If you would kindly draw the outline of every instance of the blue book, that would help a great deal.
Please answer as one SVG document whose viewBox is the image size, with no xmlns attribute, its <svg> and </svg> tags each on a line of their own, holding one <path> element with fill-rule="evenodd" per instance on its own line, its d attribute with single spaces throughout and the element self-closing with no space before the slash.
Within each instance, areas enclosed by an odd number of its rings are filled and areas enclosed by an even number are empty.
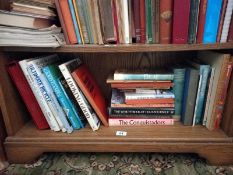
<svg viewBox="0 0 233 175">
<path fill-rule="evenodd" d="M 218 29 L 220 17 L 222 5 L 222 0 L 208 0 L 207 7 L 206 18 L 204 30 L 203 39 L 203 43 L 205 44 L 210 43 L 214 43 L 216 42 Z"/>
<path fill-rule="evenodd" d="M 75 13 L 74 8 L 72 1 L 73 0 L 68 0 L 70 10 L 72 18 L 73 24 L 75 29 L 75 33 L 79 44 L 82 44 L 81 38 L 78 25 Z"/>
<path fill-rule="evenodd" d="M 57 80 L 57 78 L 61 76 L 61 73 L 59 73 L 59 70 L 57 66 L 55 65 L 52 65 L 44 67 L 43 66 L 42 70 L 46 77 L 54 92 L 57 98 L 65 113 L 73 128 L 75 129 L 79 129 L 83 127 L 83 126 L 79 121 L 79 117 L 74 113 L 69 101 L 69 100 L 65 95 L 60 87 L 59 83 Z"/>
</svg>

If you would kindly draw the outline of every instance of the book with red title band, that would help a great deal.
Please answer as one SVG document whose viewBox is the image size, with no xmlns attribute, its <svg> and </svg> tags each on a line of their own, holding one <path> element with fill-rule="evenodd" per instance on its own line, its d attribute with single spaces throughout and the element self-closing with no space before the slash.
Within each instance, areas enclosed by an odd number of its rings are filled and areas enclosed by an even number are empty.
<svg viewBox="0 0 233 175">
<path fill-rule="evenodd" d="M 100 89 L 99 89 L 98 85 L 93 77 L 90 72 L 88 68 L 85 64 L 81 63 L 79 67 L 71 73 L 74 79 L 78 85 L 97 114 L 99 118 L 102 122 L 104 126 L 108 126 L 108 121 L 107 106 L 106 101 L 103 96 Z"/>
</svg>

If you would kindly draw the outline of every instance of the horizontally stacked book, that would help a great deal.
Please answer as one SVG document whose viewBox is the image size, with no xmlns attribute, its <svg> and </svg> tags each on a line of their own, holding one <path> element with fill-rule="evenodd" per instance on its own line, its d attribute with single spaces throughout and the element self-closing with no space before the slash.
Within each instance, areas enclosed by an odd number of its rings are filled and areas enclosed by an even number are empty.
<svg viewBox="0 0 233 175">
<path fill-rule="evenodd" d="M 151 125 L 171 125 L 175 122 L 172 117 L 175 113 L 175 97 L 171 89 L 173 85 L 173 73 L 166 72 L 162 71 L 158 72 L 150 72 L 143 70 L 136 72 L 132 72 L 125 70 L 116 70 L 114 73 L 113 78 L 109 78 L 106 83 L 110 83 L 112 88 L 111 105 L 108 109 L 109 111 L 109 126 L 118 126 Z"/>
<path fill-rule="evenodd" d="M 108 126 L 106 108 L 106 102 L 102 95 L 100 90 L 85 64 L 78 58 L 64 63 L 62 63 L 60 58 L 56 55 L 49 55 L 49 56 L 26 59 L 19 62 L 15 61 L 7 65 L 7 69 L 11 77 L 24 101 L 33 120 L 38 129 L 45 129 L 49 128 L 54 131 L 60 131 L 70 133 L 75 129 L 79 129 L 84 128 L 87 120 L 93 131 L 98 130 L 100 125 L 100 120 L 106 126 Z"/>
<path fill-rule="evenodd" d="M 0 10 L 0 46 L 15 46 L 38 47 L 57 47 L 64 44 L 64 36 L 61 32 L 61 28 L 55 26 L 57 23 L 57 19 L 54 2 L 51 0 L 13 0 L 9 2 L 10 7 L 10 11 Z"/>
<path fill-rule="evenodd" d="M 223 43 L 233 41 L 233 17 L 232 19 L 233 0 L 187 0 L 185 1 L 175 0 L 98 0 L 55 0 L 56 6 L 67 44 L 117 44 L 140 43 L 175 44 L 214 43 L 219 42 Z"/>
</svg>

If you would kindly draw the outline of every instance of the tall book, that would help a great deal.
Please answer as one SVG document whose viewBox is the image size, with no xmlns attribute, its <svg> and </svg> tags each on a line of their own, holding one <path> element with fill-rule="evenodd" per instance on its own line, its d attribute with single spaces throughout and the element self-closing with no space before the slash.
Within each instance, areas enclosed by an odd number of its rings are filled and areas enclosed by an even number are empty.
<svg viewBox="0 0 233 175">
<path fill-rule="evenodd" d="M 232 42 L 233 40 L 233 18 L 232 16 L 229 29 L 227 41 L 230 42 Z"/>
<path fill-rule="evenodd" d="M 160 1 L 160 22 L 159 26 L 160 28 L 159 34 L 160 32 L 160 43 L 163 44 L 167 44 L 171 43 L 172 26 L 173 8 L 173 0 L 162 0 L 164 1 Z"/>
<path fill-rule="evenodd" d="M 93 131 L 98 130 L 100 125 L 100 122 L 95 112 L 91 106 L 76 83 L 71 74 L 74 71 L 79 67 L 80 63 L 80 59 L 74 59 L 60 65 L 59 64 L 59 68 L 63 75 L 75 98 L 81 109 L 87 120 Z"/>
<path fill-rule="evenodd" d="M 140 43 L 141 39 L 141 35 L 140 20 L 140 1 L 138 0 L 134 0 L 133 4 L 134 18 L 134 24 L 136 39 L 136 43 Z"/>
<path fill-rule="evenodd" d="M 81 60 L 80 59 L 79 64 L 76 68 L 72 73 L 72 75 L 74 79 L 91 105 L 104 125 L 104 126 L 108 126 L 108 121 L 107 108 L 106 101 L 103 96 L 99 87 L 95 80 L 91 74 L 87 66 L 81 62 Z"/>
<path fill-rule="evenodd" d="M 188 35 L 189 21 L 190 3 L 191 0 L 186 0 L 182 1 L 178 0 L 174 0 L 174 7 L 173 24 L 172 42 L 174 44 L 186 44 L 188 40 Z"/>
<path fill-rule="evenodd" d="M 233 6 L 233 0 L 228 0 L 226 11 L 223 25 L 223 29 L 222 30 L 220 42 L 222 43 L 227 42 L 227 40 L 229 29 L 232 16 Z"/>
<path fill-rule="evenodd" d="M 206 12 L 207 2 L 209 0 L 200 0 L 199 10 L 198 21 L 198 26 L 197 31 L 196 42 L 198 43 L 202 43 L 203 41 L 204 28 L 206 16 Z"/>
<path fill-rule="evenodd" d="M 139 15 L 140 19 L 140 43 L 145 43 L 146 39 L 146 21 L 145 6 L 145 0 L 139 0 L 139 4 L 140 4 L 139 8 L 140 16 Z"/>
<path fill-rule="evenodd" d="M 34 123 L 38 129 L 45 129 L 49 128 L 48 122 L 47 122 L 39 105 L 28 83 L 20 67 L 18 62 L 14 61 L 15 62 L 12 62 L 7 65 L 7 70 L 9 73 L 21 96 L 31 116 Z"/>
<path fill-rule="evenodd" d="M 153 39 L 153 43 L 159 43 L 160 41 L 159 42 L 160 38 L 160 32 L 159 34 L 160 30 L 160 0 L 152 0 L 152 6 L 151 4 L 152 8 L 152 31 Z"/>
<path fill-rule="evenodd" d="M 146 2 L 146 39 L 147 43 L 153 43 L 152 28 L 152 20 L 153 22 L 152 15 L 152 0 L 148 0 L 144 1 Z"/>
<path fill-rule="evenodd" d="M 203 42 L 204 44 L 211 43 L 215 43 L 217 38 L 217 32 L 219 24 L 221 8 L 222 6 L 222 0 L 208 0 L 207 7 L 206 15 L 205 28 L 204 26 Z"/>
<path fill-rule="evenodd" d="M 193 120 L 193 116 L 195 107 L 196 98 L 198 86 L 199 76 L 199 74 L 197 70 L 193 68 L 186 68 L 185 78 L 184 91 L 183 99 L 181 117 L 181 121 L 182 121 L 184 125 L 192 125 Z"/>
</svg>

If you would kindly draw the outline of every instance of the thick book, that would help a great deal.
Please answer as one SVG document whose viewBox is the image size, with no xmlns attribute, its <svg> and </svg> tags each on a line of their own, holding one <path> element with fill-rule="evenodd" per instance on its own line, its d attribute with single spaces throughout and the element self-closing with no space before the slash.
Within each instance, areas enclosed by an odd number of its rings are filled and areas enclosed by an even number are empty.
<svg viewBox="0 0 233 175">
<path fill-rule="evenodd" d="M 197 31 L 196 42 L 198 43 L 202 43 L 203 41 L 204 28 L 206 16 L 206 12 L 207 2 L 209 0 L 200 0 L 199 10 L 198 21 L 198 26 Z"/>
<path fill-rule="evenodd" d="M 31 116 L 34 123 L 38 129 L 45 129 L 49 128 L 48 122 L 46 120 L 41 109 L 25 77 L 20 67 L 18 62 L 14 61 L 15 62 L 12 62 L 7 65 L 7 70 L 9 73 L 21 96 Z"/>
<path fill-rule="evenodd" d="M 233 6 L 233 0 L 228 0 L 226 11 L 224 20 L 223 25 L 221 36 L 220 42 L 223 43 L 227 42 L 227 40 L 229 29 L 232 16 Z"/>
<path fill-rule="evenodd" d="M 70 43 L 73 44 L 78 43 L 78 42 L 75 31 L 73 23 L 72 18 L 69 7 L 68 2 L 68 0 L 59 0 L 60 8 L 63 18 L 63 19 L 68 36 Z"/>
<path fill-rule="evenodd" d="M 79 67 L 80 63 L 80 59 L 74 59 L 60 65 L 59 64 L 59 68 L 63 75 L 68 85 L 81 109 L 88 122 L 91 127 L 93 131 L 98 130 L 100 125 L 100 122 L 95 112 L 90 104 L 87 100 L 82 92 L 76 83 L 71 74 L 75 69 Z"/>
<path fill-rule="evenodd" d="M 145 6 L 145 0 L 139 0 L 139 4 L 140 4 L 139 8 L 139 12 L 140 16 L 139 15 L 140 19 L 140 43 L 145 43 L 146 41 L 146 21 Z"/>
<path fill-rule="evenodd" d="M 160 23 L 159 25 L 160 29 L 159 34 L 160 32 L 160 44 L 167 44 L 171 43 L 172 27 L 173 8 L 173 0 L 162 0 L 164 1 L 160 1 Z"/>
<path fill-rule="evenodd" d="M 131 115 L 145 116 L 164 115 L 174 115 L 175 111 L 174 108 L 136 108 L 119 108 L 113 107 L 115 108 L 109 107 L 108 110 L 110 116 L 121 116 L 126 115 L 124 116 Z"/>
<path fill-rule="evenodd" d="M 196 43 L 196 36 L 197 32 L 198 20 L 199 6 L 200 0 L 191 0 L 190 10 L 189 23 L 189 28 L 188 39 L 188 43 L 192 44 Z"/>
<path fill-rule="evenodd" d="M 174 7 L 173 24 L 172 42 L 174 44 L 186 44 L 188 40 L 188 35 L 189 21 L 190 5 L 190 1 L 192 0 L 183 0 L 185 1 L 178 0 L 174 0 Z"/>
<path fill-rule="evenodd" d="M 114 80 L 173 80 L 174 76 L 174 74 L 170 72 L 162 70 L 148 71 L 150 70 L 139 70 L 135 71 L 120 69 L 119 69 L 114 72 Z"/>
<path fill-rule="evenodd" d="M 193 68 L 186 68 L 185 79 L 184 89 L 184 93 L 182 102 L 181 121 L 182 121 L 184 125 L 189 125 L 191 126 L 193 122 L 193 117 L 195 106 L 197 92 L 199 79 L 199 71 Z"/>
<path fill-rule="evenodd" d="M 173 125 L 174 123 L 174 119 L 153 119 L 137 118 L 119 118 L 121 119 L 117 118 L 109 118 L 109 126 L 140 126 L 157 125 L 155 126 L 160 125 Z"/>
<path fill-rule="evenodd" d="M 140 0 L 134 0 L 133 4 L 134 20 L 135 35 L 136 37 L 136 43 L 140 43 L 141 39 L 141 34 L 140 19 Z"/>
<path fill-rule="evenodd" d="M 50 85 L 43 72 L 42 73 L 42 68 L 50 64 L 54 64 L 56 62 L 60 60 L 60 58 L 56 55 L 48 55 L 50 56 L 41 57 L 34 60 L 29 61 L 28 63 L 29 75 L 30 73 L 33 78 L 35 82 L 36 80 L 36 85 L 42 93 L 44 97 L 47 101 L 47 103 L 54 116 L 60 127 L 64 132 L 71 133 L 73 130 L 72 126 L 70 124 L 67 119 L 65 114 L 56 97 Z"/>
<path fill-rule="evenodd" d="M 224 20 L 227 6 L 228 0 L 223 0 L 222 4 L 221 13 L 220 20 L 218 28 L 217 41 L 218 42 L 220 42 L 222 31 Z"/>
<path fill-rule="evenodd" d="M 215 43 L 217 39 L 217 33 L 220 19 L 220 15 L 222 4 L 222 0 L 208 0 L 207 6 L 206 17 L 204 30 L 203 39 L 203 43 L 206 44 L 211 43 Z"/>
<path fill-rule="evenodd" d="M 83 128 L 83 126 L 80 120 L 79 116 L 77 116 L 71 105 L 71 103 L 69 99 L 62 90 L 62 89 L 59 84 L 59 79 L 62 75 L 57 65 L 53 64 L 53 65 L 46 66 L 42 68 L 42 70 L 46 77 L 54 92 L 60 104 L 72 126 L 74 129 L 78 129 Z"/>
<path fill-rule="evenodd" d="M 104 126 L 108 126 L 108 122 L 107 107 L 106 101 L 96 81 L 93 76 L 90 72 L 87 66 L 80 61 L 82 60 L 79 60 L 76 68 L 72 73 L 72 75 L 74 79 L 87 99 L 92 106 L 96 113 L 100 119 Z"/>
</svg>

